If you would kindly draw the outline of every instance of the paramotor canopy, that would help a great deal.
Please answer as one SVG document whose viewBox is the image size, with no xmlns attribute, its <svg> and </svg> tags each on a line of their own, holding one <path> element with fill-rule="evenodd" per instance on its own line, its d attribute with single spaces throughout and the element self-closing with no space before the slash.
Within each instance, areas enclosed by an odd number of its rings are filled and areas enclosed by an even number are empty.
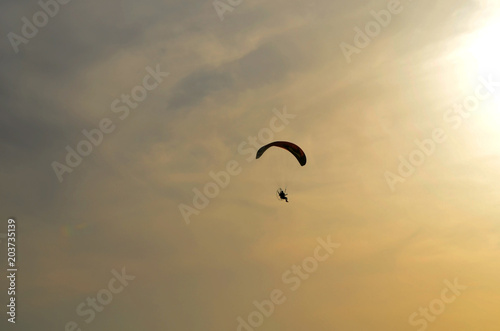
<svg viewBox="0 0 500 331">
<path fill-rule="evenodd" d="M 264 153 L 269 148 L 274 146 L 282 148 L 288 151 L 293 154 L 302 167 L 303 166 L 305 165 L 307 160 L 305 154 L 302 149 L 298 146 L 290 142 L 282 141 L 276 141 L 271 143 L 270 143 L 262 147 L 258 150 L 256 155 L 256 159 L 259 159 Z"/>
</svg>

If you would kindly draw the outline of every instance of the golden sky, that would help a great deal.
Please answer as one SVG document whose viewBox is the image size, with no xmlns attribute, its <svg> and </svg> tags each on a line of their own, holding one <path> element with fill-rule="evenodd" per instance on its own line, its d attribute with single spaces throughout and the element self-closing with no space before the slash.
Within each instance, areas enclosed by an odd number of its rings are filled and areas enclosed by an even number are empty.
<svg viewBox="0 0 500 331">
<path fill-rule="evenodd" d="M 245 0 L 197 1 L 41 1 L 6 1 L 0 4 L 0 22 L 5 37 L 0 44 L 0 119 L 2 235 L 7 232 L 7 218 L 14 217 L 17 223 L 17 328 L 23 330 L 197 330 L 277 331 L 498 330 L 500 294 L 500 46 L 500 3 L 488 0 L 254 1 Z M 308 162 L 301 168 L 287 152 L 271 149 L 255 161 L 256 148 L 274 140 L 292 141 L 304 148 Z M 278 201 L 274 191 L 286 185 L 290 203 Z M 7 241 L 0 237 L 2 266 L 6 263 Z M 2 276 L 0 296 L 7 303 L 7 283 Z M 14 329 L 2 311 L 1 329 Z"/>
</svg>

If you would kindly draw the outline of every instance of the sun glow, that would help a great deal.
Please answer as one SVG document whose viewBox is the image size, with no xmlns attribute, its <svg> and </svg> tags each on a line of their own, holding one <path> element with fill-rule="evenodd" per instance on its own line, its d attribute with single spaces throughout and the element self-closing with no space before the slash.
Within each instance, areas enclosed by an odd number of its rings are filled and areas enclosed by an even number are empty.
<svg viewBox="0 0 500 331">
<path fill-rule="evenodd" d="M 485 78 L 489 77 L 495 82 L 500 82 L 500 45 L 499 41 L 500 35 L 500 15 L 497 18 L 490 21 L 472 35 L 470 43 L 468 44 L 467 51 L 472 58 L 473 64 L 479 76 Z M 474 147 L 475 153 L 486 154 L 500 154 L 500 144 L 498 144 L 500 137 L 500 132 L 497 130 L 500 125 L 500 91 L 498 87 L 491 97 L 481 103 L 478 111 L 471 119 L 476 122 L 475 130 L 472 130 L 475 140 L 480 144 Z"/>
<path fill-rule="evenodd" d="M 471 54 L 476 61 L 479 70 L 485 72 L 496 73 L 500 73 L 500 45 L 499 41 L 500 33 L 500 18 L 496 18 L 493 23 L 489 24 L 477 32 L 476 33 L 469 50 Z"/>
</svg>

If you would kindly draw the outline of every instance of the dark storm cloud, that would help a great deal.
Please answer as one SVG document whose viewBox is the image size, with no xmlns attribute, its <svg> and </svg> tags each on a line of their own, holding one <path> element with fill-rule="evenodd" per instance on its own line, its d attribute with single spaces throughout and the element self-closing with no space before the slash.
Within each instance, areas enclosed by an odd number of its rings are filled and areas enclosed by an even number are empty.
<svg viewBox="0 0 500 331">
<path fill-rule="evenodd" d="M 41 122 L 37 120 L 28 118 L 23 118 L 9 109 L 0 112 L 0 143 L 5 151 L 14 150 L 26 155 L 43 151 L 57 140 L 61 141 L 61 138 L 64 134 L 60 128 L 55 125 Z M 4 161 L 10 160 L 7 156 Z"/>
<path fill-rule="evenodd" d="M 2 161 L 0 165 L 3 186 L 9 190 L 2 190 L 1 195 L 5 209 L 17 214 L 38 212 L 41 218 L 44 210 L 50 210 L 57 198 L 67 193 L 58 182 L 51 167 L 51 162 L 64 160 L 66 145 L 73 145 L 81 139 L 81 129 L 93 127 L 86 122 L 85 109 L 72 99 L 85 88 L 80 82 L 87 69 L 122 50 L 137 44 L 149 26 L 161 19 L 161 15 L 153 7 L 148 11 L 157 13 L 154 20 L 134 20 L 132 15 L 124 15 L 120 0 L 104 4 L 73 1 L 65 5 L 61 5 L 58 13 L 25 44 L 19 45 L 19 53 L 15 53 L 6 35 L 9 31 L 21 35 L 22 17 L 30 19 L 40 8 L 36 2 L 30 4 L 17 2 L 3 3 L 4 9 L 0 14 L 4 36 L 0 44 L 2 56 L 0 60 L 0 147 L 2 151 Z M 92 164 L 90 159 L 78 170 L 80 174 L 72 174 L 76 180 L 87 166 Z"/>
<path fill-rule="evenodd" d="M 40 72 L 49 74 L 55 77 L 78 74 L 79 70 L 98 60 L 103 56 L 109 56 L 114 52 L 137 41 L 147 26 L 142 26 L 138 23 L 131 24 L 123 18 L 116 6 L 111 3 L 101 5 L 97 8 L 87 7 L 80 3 L 74 1 L 61 7 L 55 17 L 50 19 L 46 25 L 38 30 L 38 33 L 25 44 L 18 45 L 19 51 L 13 59 L 15 61 L 21 61 L 29 68 L 35 68 Z M 12 33 L 21 34 L 21 17 L 10 17 L 7 25 Z M 28 18 L 40 8 L 34 7 L 30 10 L 26 9 L 23 14 Z M 14 51 L 9 43 L 10 53 Z"/>
<path fill-rule="evenodd" d="M 25 16 L 31 23 L 33 15 L 42 9 L 37 3 L 27 3 L 11 2 L 8 9 L 0 13 L 1 25 L 4 35 L 0 42 L 0 49 L 2 54 L 15 54 L 11 59 L 15 61 L 22 61 L 25 66 L 36 68 L 37 71 L 49 73 L 53 76 L 78 75 L 80 71 L 93 62 L 97 62 L 103 58 L 112 56 L 121 50 L 127 49 L 143 41 L 146 33 L 153 27 L 159 23 L 173 27 L 177 25 L 175 18 L 180 15 L 193 16 L 204 10 L 204 1 L 191 1 L 187 4 L 182 2 L 173 3 L 149 0 L 139 3 L 126 0 L 114 0 L 103 3 L 96 1 L 73 1 L 61 6 L 55 16 L 50 18 L 45 26 L 39 28 L 37 34 L 33 37 L 28 39 L 28 43 L 19 45 L 19 51 L 16 55 L 13 48 L 6 34 L 12 32 L 22 36 L 21 29 L 24 24 L 21 19 Z M 179 36 L 175 28 L 167 28 L 164 34 L 165 42 Z"/>
<path fill-rule="evenodd" d="M 68 132 L 77 126 L 76 119 L 67 116 L 63 116 L 65 109 L 62 109 L 55 99 L 44 94 L 46 86 L 31 87 L 32 82 L 29 76 L 19 77 L 12 72 L 7 72 L 0 80 L 0 101 L 2 108 L 0 115 L 0 143 L 5 154 L 2 165 L 18 163 L 17 157 L 24 161 L 30 156 L 51 152 L 55 146 L 63 144 L 67 139 Z M 37 162 L 31 159 L 32 164 Z"/>
<path fill-rule="evenodd" d="M 139 4 L 117 0 L 105 3 L 72 1 L 65 5 L 61 5 L 57 14 L 43 27 L 38 32 L 26 45 L 21 44 L 19 53 L 15 54 L 7 38 L 2 38 L 0 45 L 3 54 L 0 63 L 0 99 L 2 106 L 0 117 L 0 142 L 13 150 L 23 150 L 25 154 L 49 152 L 48 149 L 64 147 L 72 138 L 76 138 L 82 129 L 81 114 L 75 114 L 60 103 L 67 96 L 54 94 L 73 84 L 85 72 L 86 68 L 138 43 L 150 27 L 167 16 L 173 17 L 172 5 L 149 0 Z M 7 6 L 8 10 L 2 10 L 2 26 L 4 31 L 21 34 L 22 16 L 30 17 L 41 8 L 37 5 L 10 1 Z"/>
</svg>

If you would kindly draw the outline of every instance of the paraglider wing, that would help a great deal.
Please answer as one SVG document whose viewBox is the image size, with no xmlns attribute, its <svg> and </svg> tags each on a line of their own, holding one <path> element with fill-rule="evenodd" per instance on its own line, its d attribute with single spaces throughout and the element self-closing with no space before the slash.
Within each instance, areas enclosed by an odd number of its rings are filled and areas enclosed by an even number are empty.
<svg viewBox="0 0 500 331">
<path fill-rule="evenodd" d="M 256 155 L 256 159 L 259 159 L 264 153 L 269 148 L 274 146 L 282 148 L 287 150 L 294 155 L 296 159 L 297 159 L 301 166 L 305 165 L 307 160 L 305 154 L 302 149 L 298 146 L 290 142 L 282 141 L 276 141 L 271 143 L 270 143 L 262 147 L 258 150 Z"/>
</svg>

